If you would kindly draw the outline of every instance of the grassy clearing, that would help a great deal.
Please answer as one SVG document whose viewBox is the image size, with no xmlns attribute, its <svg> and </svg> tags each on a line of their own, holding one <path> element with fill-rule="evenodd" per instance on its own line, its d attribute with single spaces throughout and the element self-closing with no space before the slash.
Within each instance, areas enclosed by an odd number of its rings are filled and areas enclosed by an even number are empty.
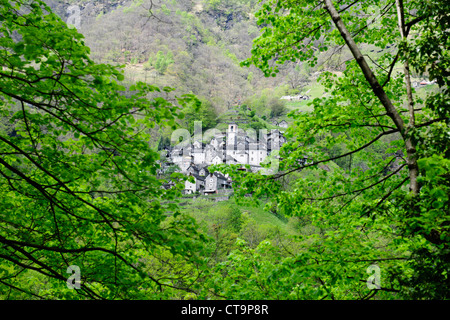
<svg viewBox="0 0 450 320">
<path fill-rule="evenodd" d="M 257 207 L 240 205 L 239 208 L 243 213 L 247 213 L 250 217 L 260 224 L 266 224 L 276 226 L 282 230 L 287 232 L 288 231 L 287 227 L 288 219 L 284 217 L 275 215 L 271 213 L 264 210 L 264 204 Z M 232 201 L 234 200 L 229 200 Z"/>
<path fill-rule="evenodd" d="M 310 104 L 313 99 L 322 97 L 324 94 L 324 87 L 320 83 L 316 82 L 310 84 L 303 89 L 304 94 L 308 95 L 310 98 L 310 100 L 290 101 L 287 102 L 286 105 L 290 111 L 295 110 L 302 112 L 310 112 L 314 109 L 313 108 Z"/>
<path fill-rule="evenodd" d="M 275 215 L 264 210 L 264 205 L 263 203 L 258 206 L 244 205 L 237 205 L 233 199 L 220 202 L 215 202 L 202 199 L 194 199 L 187 205 L 183 207 L 183 211 L 195 218 L 200 224 L 206 223 L 207 224 L 215 223 L 223 217 L 224 213 L 233 207 L 239 209 L 243 216 L 255 223 L 257 225 L 263 227 L 267 227 L 278 228 L 282 234 L 295 234 L 296 232 L 289 223 L 289 219 L 285 217 Z"/>
<path fill-rule="evenodd" d="M 296 110 L 302 112 L 311 112 L 313 109 L 313 107 L 309 105 L 308 105 L 311 100 L 302 100 L 300 101 L 295 101 L 287 102 L 286 105 L 290 111 Z"/>
</svg>

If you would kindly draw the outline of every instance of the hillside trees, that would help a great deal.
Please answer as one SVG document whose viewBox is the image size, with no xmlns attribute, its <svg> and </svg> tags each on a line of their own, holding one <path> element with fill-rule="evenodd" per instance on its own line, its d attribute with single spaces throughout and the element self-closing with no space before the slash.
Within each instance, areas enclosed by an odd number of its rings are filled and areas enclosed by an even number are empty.
<svg viewBox="0 0 450 320">
<path fill-rule="evenodd" d="M 280 100 L 280 98 L 284 93 L 284 87 L 274 89 L 265 89 L 261 91 L 261 93 L 256 94 L 244 100 L 244 104 L 247 105 L 261 117 L 264 116 L 267 118 L 277 117 L 286 114 L 287 110 L 284 100 Z"/>
<path fill-rule="evenodd" d="M 306 61 L 313 67 L 317 61 L 316 49 L 323 51 L 336 46 L 346 47 L 354 58 L 347 61 L 342 78 L 325 71 L 320 80 L 328 94 L 311 102 L 314 109 L 311 113 L 290 112 L 294 123 L 287 131 L 288 142 L 280 152 L 280 171 L 270 177 L 241 173 L 234 178 L 242 195 L 251 193 L 256 198 L 267 194 L 283 214 L 309 218 L 320 232 L 305 238 L 305 252 L 286 262 L 290 269 L 296 268 L 299 282 L 311 282 L 315 290 L 301 286 L 309 298 L 370 298 L 387 291 L 396 297 L 433 298 L 448 298 L 449 276 L 444 270 L 449 268 L 450 215 L 449 180 L 449 63 L 450 8 L 447 1 L 338 1 L 314 1 L 266 1 L 257 15 L 259 24 L 263 26 L 260 37 L 255 40 L 251 57 L 243 65 L 256 65 L 268 76 L 276 76 L 279 66 L 290 61 Z M 437 82 L 436 89 L 425 97 L 419 95 L 412 86 L 411 71 Z M 371 263 L 382 269 L 383 286 L 375 288 L 366 287 L 363 270 Z M 283 190 L 279 179 L 299 171 L 307 173 L 293 183 L 288 190 Z M 326 171 L 326 164 L 344 158 L 350 159 L 347 168 Z M 374 57 L 361 52 L 361 47 L 368 44 L 381 49 L 381 55 Z M 338 144 L 342 153 L 331 156 L 328 152 Z M 373 16 L 374 6 L 379 9 L 380 15 Z M 353 163 L 365 163 L 356 168 Z"/>
<path fill-rule="evenodd" d="M 180 108 L 194 100 L 193 96 L 176 97 L 173 104 L 162 98 L 161 88 L 138 82 L 127 91 L 120 83 L 124 75 L 119 68 L 104 64 L 96 64 L 89 57 L 89 48 L 84 45 L 83 36 L 74 29 L 70 29 L 42 1 L 0 0 L 0 108 L 3 121 L 7 121 L 0 135 L 0 298 L 90 298 L 94 299 L 175 297 L 179 291 L 189 292 L 196 275 L 203 237 L 198 234 L 193 220 L 181 214 L 176 205 L 167 201 L 177 196 L 183 183 L 168 191 L 161 187 L 166 181 L 156 179 L 158 152 L 148 147 L 153 141 L 149 128 L 155 125 L 172 127 L 180 114 Z M 70 290 L 66 284 L 69 265 L 78 267 L 81 283 L 79 289 Z M 170 265 L 160 265 L 170 257 Z M 175 174 L 171 179 L 181 182 Z"/>
<path fill-rule="evenodd" d="M 272 98 L 269 102 L 270 112 L 270 116 L 273 117 L 278 117 L 285 114 L 287 109 L 285 105 L 284 101 L 281 100 L 276 98 Z"/>
<path fill-rule="evenodd" d="M 301 92 L 304 86 L 308 83 L 308 79 L 310 76 L 306 70 L 302 70 L 301 66 L 303 65 L 299 63 L 295 65 L 294 65 L 289 72 L 287 78 L 287 82 L 289 86 L 289 93 L 293 94 L 297 94 Z"/>
<path fill-rule="evenodd" d="M 253 74 L 251 81 L 247 81 L 249 70 L 239 67 L 239 61 L 248 57 L 253 40 L 258 31 L 253 14 L 247 16 L 232 16 L 227 23 L 228 28 L 223 28 L 214 10 L 208 10 L 206 4 L 196 12 L 193 7 L 194 2 L 189 0 L 176 1 L 168 0 L 144 0 L 128 4 L 123 8 L 108 12 L 98 19 L 84 19 L 84 10 L 80 31 L 85 37 L 86 44 L 91 48 L 92 58 L 95 62 L 128 64 L 125 68 L 125 74 L 140 80 L 151 79 L 162 86 L 166 85 L 176 88 L 178 93 L 191 92 L 198 96 L 202 96 L 211 101 L 218 112 L 223 112 L 237 103 L 239 98 L 242 102 L 247 97 L 266 88 L 282 86 L 283 80 L 279 78 L 265 78 L 262 72 L 253 66 L 250 70 Z M 173 62 L 163 75 L 146 70 L 145 63 L 160 52 L 166 53 L 170 50 L 173 54 Z M 241 6 L 243 11 L 253 13 L 255 5 L 246 6 Z M 170 15 L 158 11 L 163 5 L 170 10 Z M 133 61 L 137 61 L 137 65 L 130 65 Z M 124 52 L 130 52 L 125 59 Z M 250 4 L 251 0 L 241 2 Z"/>
<path fill-rule="evenodd" d="M 206 0 L 205 3 L 206 9 L 215 11 L 221 14 L 221 15 L 225 15 L 248 14 L 251 8 L 254 7 L 257 2 L 256 0 Z"/>
<path fill-rule="evenodd" d="M 184 128 L 187 128 L 193 135 L 194 131 L 194 121 L 200 121 L 202 125 L 202 129 L 205 130 L 215 127 L 217 124 L 217 119 L 216 121 L 217 116 L 216 112 L 211 102 L 205 99 L 200 98 L 199 102 L 202 103 L 197 105 L 192 104 L 183 109 L 185 116 L 183 122 Z"/>
<path fill-rule="evenodd" d="M 158 72 L 159 74 L 163 75 L 171 64 L 174 63 L 173 53 L 169 50 L 167 53 L 161 52 L 163 51 L 158 51 L 155 57 L 150 57 L 148 61 L 144 64 L 144 68 L 150 69 L 150 67 L 154 67 Z"/>
</svg>

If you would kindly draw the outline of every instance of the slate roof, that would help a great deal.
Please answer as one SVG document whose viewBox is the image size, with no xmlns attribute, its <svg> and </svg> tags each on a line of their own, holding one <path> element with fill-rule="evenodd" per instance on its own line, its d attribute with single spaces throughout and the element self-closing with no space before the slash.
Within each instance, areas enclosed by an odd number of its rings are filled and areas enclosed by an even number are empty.
<svg viewBox="0 0 450 320">
<path fill-rule="evenodd" d="M 215 171 L 217 172 L 211 173 L 219 179 L 224 180 L 228 180 L 224 175 L 219 172 Z"/>
<path fill-rule="evenodd" d="M 198 180 L 203 181 L 206 179 L 206 176 L 201 176 L 197 174 L 192 174 L 193 177 Z"/>
<path fill-rule="evenodd" d="M 235 161 L 233 162 L 238 162 L 234 157 L 227 155 L 226 158 L 227 162 L 229 160 Z"/>
</svg>

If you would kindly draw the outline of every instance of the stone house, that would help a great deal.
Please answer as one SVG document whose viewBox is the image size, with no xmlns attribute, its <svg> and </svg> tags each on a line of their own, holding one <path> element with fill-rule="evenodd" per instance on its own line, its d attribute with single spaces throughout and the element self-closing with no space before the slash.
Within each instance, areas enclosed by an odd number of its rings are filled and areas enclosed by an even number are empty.
<svg viewBox="0 0 450 320">
<path fill-rule="evenodd" d="M 207 169 L 207 165 L 198 165 L 193 163 L 192 162 L 186 170 L 186 172 L 189 176 L 190 175 L 207 176 L 209 174 L 209 170 Z"/>
<path fill-rule="evenodd" d="M 205 176 L 201 176 L 197 174 L 191 174 L 190 177 L 191 175 L 194 179 L 194 181 L 193 183 L 188 180 L 185 181 L 185 193 L 188 194 L 192 194 L 196 192 L 201 192 L 204 190 L 205 186 L 205 181 L 206 177 Z"/>
<path fill-rule="evenodd" d="M 246 150 L 237 150 L 235 156 L 234 156 L 237 161 L 241 164 L 248 164 L 248 151 Z"/>
<path fill-rule="evenodd" d="M 255 166 L 259 166 L 261 162 L 263 162 L 267 156 L 267 149 L 265 145 L 261 143 L 252 143 L 249 145 L 248 158 L 248 164 Z"/>
<path fill-rule="evenodd" d="M 219 150 L 224 149 L 225 143 L 225 136 L 221 135 L 217 135 L 213 137 L 210 142 L 207 146 L 212 146 L 214 149 Z"/>
<path fill-rule="evenodd" d="M 205 178 L 204 183 L 204 193 L 206 194 L 217 193 L 220 191 L 218 190 L 223 190 L 231 188 L 231 182 L 222 174 L 218 172 L 213 172 L 215 173 L 211 173 Z"/>
<path fill-rule="evenodd" d="M 201 166 L 203 167 L 199 167 L 198 175 L 202 177 L 209 175 L 209 169 L 208 171 L 207 166 Z"/>
<path fill-rule="evenodd" d="M 206 162 L 206 153 L 201 149 L 194 149 L 194 151 L 192 153 L 193 162 L 196 164 L 201 164 Z"/>
<path fill-rule="evenodd" d="M 195 150 L 203 150 L 203 149 L 206 145 L 200 141 L 197 140 L 192 143 L 192 147 L 194 150 L 195 153 Z"/>
<path fill-rule="evenodd" d="M 281 120 L 283 121 L 279 122 L 278 126 L 284 128 L 288 128 L 288 124 L 285 120 Z"/>
<path fill-rule="evenodd" d="M 224 163 L 223 158 L 223 156 L 218 154 L 216 154 L 216 156 L 211 160 L 211 164 L 218 165 L 218 164 L 222 164 Z"/>
<path fill-rule="evenodd" d="M 213 158 L 218 155 L 218 152 L 216 148 L 211 144 L 207 144 L 204 150 L 205 156 L 205 162 L 208 163 L 212 163 Z"/>
<path fill-rule="evenodd" d="M 240 163 L 232 156 L 228 155 L 226 157 L 225 163 L 228 164 L 236 164 Z"/>
</svg>

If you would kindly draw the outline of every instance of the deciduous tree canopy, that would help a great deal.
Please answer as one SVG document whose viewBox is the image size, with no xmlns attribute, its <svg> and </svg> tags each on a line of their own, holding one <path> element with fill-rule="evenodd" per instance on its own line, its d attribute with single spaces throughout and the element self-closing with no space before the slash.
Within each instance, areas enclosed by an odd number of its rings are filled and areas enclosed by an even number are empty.
<svg viewBox="0 0 450 320">
<path fill-rule="evenodd" d="M 158 264 L 162 256 L 172 256 L 174 262 L 192 259 L 197 255 L 201 238 L 196 232 L 193 220 L 181 215 L 176 206 L 167 202 L 179 194 L 179 188 L 168 190 L 161 187 L 166 182 L 156 179 L 159 156 L 149 145 L 152 139 L 149 129 L 156 124 L 174 126 L 181 106 L 192 100 L 191 96 L 179 97 L 175 106 L 159 96 L 160 88 L 137 82 L 125 96 L 126 88 L 119 84 L 123 77 L 121 70 L 109 65 L 94 63 L 89 56 L 89 49 L 84 44 L 82 35 L 70 28 L 41 1 L 11 1 L 1 0 L 0 5 L 0 102 L 2 118 L 8 122 L 0 135 L 0 295 L 4 298 L 32 297 L 51 298 L 74 298 L 79 294 L 91 298 L 135 298 L 164 296 L 165 288 L 189 288 L 182 275 L 176 275 L 177 267 L 158 273 L 146 271 L 149 264 Z M 67 269 L 71 264 L 80 268 L 82 285 L 80 290 L 71 290 L 66 286 Z"/>
<path fill-rule="evenodd" d="M 449 47 L 450 8 L 447 1 L 326 1 L 266 1 L 257 15 L 259 24 L 264 26 L 260 37 L 255 40 L 251 58 L 243 65 L 255 64 L 269 76 L 276 76 L 279 65 L 292 60 L 308 61 L 312 66 L 317 62 L 315 51 L 343 45 L 352 53 L 354 59 L 348 60 L 342 78 L 330 72 L 324 73 L 321 79 L 328 95 L 312 100 L 313 111 L 309 113 L 292 111 L 290 115 L 294 123 L 288 130 L 288 142 L 281 150 L 280 172 L 268 178 L 252 174 L 238 175 L 242 195 L 252 193 L 254 197 L 269 196 L 282 213 L 309 219 L 323 232 L 306 238 L 304 250 L 295 260 L 287 261 L 288 269 L 293 268 L 306 279 L 311 279 L 311 286 L 299 287 L 308 298 L 368 298 L 379 292 L 397 292 L 407 297 L 448 298 L 449 277 L 445 271 L 449 265 L 449 141 Z M 379 290 L 364 293 L 360 262 L 378 263 L 387 279 Z M 411 70 L 437 82 L 439 90 L 425 97 L 419 97 L 411 86 Z M 379 48 L 394 47 L 375 59 L 360 50 L 361 44 L 370 44 Z M 281 178 L 302 172 L 288 190 L 282 187 Z M 347 162 L 339 170 L 329 171 L 325 164 L 345 158 Z M 374 5 L 381 10 L 375 22 L 370 13 Z M 340 145 L 342 151 L 331 155 L 331 150 Z M 306 156 L 308 162 L 298 162 Z"/>
<path fill-rule="evenodd" d="M 262 0 L 256 16 L 261 32 L 253 44 L 252 55 L 241 64 L 253 68 L 250 72 L 240 70 L 236 61 L 248 55 L 223 45 L 246 41 L 259 30 L 248 21 L 242 24 L 244 37 L 231 27 L 231 19 L 259 6 L 254 1 L 244 0 L 196 2 L 195 11 L 191 2 L 137 1 L 125 11 L 133 18 L 148 10 L 147 22 L 161 31 L 152 35 L 158 44 L 150 55 L 124 50 L 125 59 L 148 61 L 145 71 L 159 70 L 158 77 L 176 77 L 203 98 L 176 94 L 173 88 L 128 80 L 126 87 L 122 68 L 93 61 L 83 35 L 68 26 L 40 0 L 0 0 L 0 299 L 192 299 L 448 299 L 450 255 L 450 138 L 449 127 L 450 101 L 450 3 L 445 0 L 297 0 Z M 231 110 L 249 117 L 251 129 L 266 127 L 269 116 L 283 117 L 289 108 L 284 147 L 266 157 L 269 166 L 276 163 L 278 170 L 271 175 L 250 172 L 237 165 L 210 166 L 231 177 L 237 204 L 207 200 L 184 199 L 183 207 L 177 204 L 186 178 L 172 165 L 162 175 L 159 150 L 169 149 L 168 132 L 181 124 L 192 131 L 194 121 L 203 121 L 203 129 L 215 127 L 219 101 L 224 111 L 242 99 L 244 106 Z M 322 66 L 318 84 L 325 93 L 306 102 L 309 111 L 295 109 L 279 100 L 284 88 L 268 81 L 273 87 L 250 93 L 261 80 L 256 66 L 268 77 L 285 76 L 295 94 L 303 85 L 304 76 L 311 77 L 326 51 L 335 69 Z M 174 30 L 178 32 L 185 26 L 182 42 L 157 42 Z M 416 90 L 413 78 L 422 78 L 436 84 L 426 91 Z M 82 286 L 73 290 L 68 283 L 72 270 L 78 270 Z M 212 13 L 217 16 L 217 29 L 209 30 L 202 26 Z M 96 45 L 119 61 L 107 40 Z M 231 39 L 215 42 L 216 35 L 227 35 Z M 202 6 L 211 12 L 201 21 Z M 247 204 L 263 203 L 266 208 L 252 207 Z"/>
</svg>

